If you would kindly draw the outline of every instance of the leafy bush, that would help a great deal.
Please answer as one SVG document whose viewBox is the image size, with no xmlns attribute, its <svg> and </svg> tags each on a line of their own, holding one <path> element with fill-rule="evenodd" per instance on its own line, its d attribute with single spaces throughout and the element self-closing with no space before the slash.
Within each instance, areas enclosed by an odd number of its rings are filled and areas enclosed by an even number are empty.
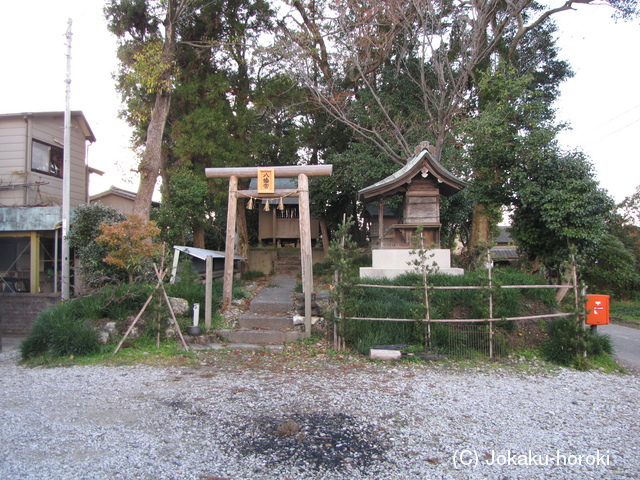
<svg viewBox="0 0 640 480">
<path fill-rule="evenodd" d="M 160 230 L 154 221 L 149 221 L 136 214 L 127 214 L 126 220 L 116 223 L 101 223 L 100 228 L 102 234 L 94 240 L 108 251 L 103 261 L 108 264 L 123 269 L 127 274 L 130 284 L 134 284 L 134 275 L 142 273 L 149 261 L 155 259 L 159 254 L 159 247 L 149 240 L 158 235 Z"/>
<path fill-rule="evenodd" d="M 121 272 L 116 268 L 103 262 L 103 260 L 107 254 L 107 250 L 94 241 L 101 234 L 100 225 L 116 223 L 124 220 L 125 216 L 114 208 L 96 204 L 80 205 L 74 209 L 69 234 L 69 246 L 75 249 L 80 265 L 76 267 L 76 274 L 80 276 L 86 286 L 96 288 L 113 281 L 118 281 L 122 279 Z"/>
<path fill-rule="evenodd" d="M 545 359 L 564 366 L 573 366 L 581 370 L 587 368 L 588 364 L 584 361 L 585 352 L 588 357 L 613 353 L 611 338 L 605 335 L 593 334 L 588 330 L 574 317 L 564 317 L 547 323 L 549 340 L 542 345 L 541 351 Z"/>
<path fill-rule="evenodd" d="M 632 251 L 626 248 L 622 241 L 611 234 L 604 236 L 598 245 L 593 258 L 589 259 L 581 269 L 582 276 L 592 292 L 597 293 L 614 295 L 624 298 L 629 298 L 640 289 L 640 270 L 635 256 Z"/>
<path fill-rule="evenodd" d="M 148 297 L 153 291 L 153 285 L 145 284 L 121 284 L 117 286 L 104 288 L 98 296 L 102 296 L 105 301 L 104 317 L 121 322 L 131 315 L 135 315 L 141 309 Z"/>
<path fill-rule="evenodd" d="M 21 345 L 21 355 L 24 360 L 48 353 L 54 356 L 81 355 L 91 354 L 99 349 L 98 335 L 87 323 L 85 319 L 78 317 L 76 312 L 66 304 L 62 304 L 42 312 L 33 324 L 31 333 L 25 339 Z"/>
</svg>

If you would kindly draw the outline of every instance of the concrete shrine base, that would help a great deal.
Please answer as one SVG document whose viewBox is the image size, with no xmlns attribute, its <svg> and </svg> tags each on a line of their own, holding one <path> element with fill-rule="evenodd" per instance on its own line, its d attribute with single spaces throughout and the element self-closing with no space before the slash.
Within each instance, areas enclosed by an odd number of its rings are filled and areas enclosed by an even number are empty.
<svg viewBox="0 0 640 480">
<path fill-rule="evenodd" d="M 373 278 L 394 278 L 405 273 L 414 272 L 416 267 L 409 264 L 418 258 L 416 254 L 411 254 L 412 249 L 376 249 L 372 251 L 372 267 L 360 267 L 360 277 Z M 464 275 L 464 268 L 451 268 L 451 253 L 449 249 L 434 249 L 428 251 L 429 262 L 436 265 L 438 273 L 454 275 Z"/>
</svg>

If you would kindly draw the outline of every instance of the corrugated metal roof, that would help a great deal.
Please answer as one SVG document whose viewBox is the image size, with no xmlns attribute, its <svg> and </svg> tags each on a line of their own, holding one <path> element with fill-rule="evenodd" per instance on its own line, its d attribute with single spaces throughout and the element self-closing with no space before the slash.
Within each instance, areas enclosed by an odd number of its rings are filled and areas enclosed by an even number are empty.
<svg viewBox="0 0 640 480">
<path fill-rule="evenodd" d="M 225 252 L 211 250 L 192 247 L 182 246 L 174 246 L 173 248 L 180 251 L 202 260 L 206 260 L 206 258 L 210 256 L 214 258 L 225 258 Z M 235 255 L 233 260 L 247 260 L 246 258 Z"/>
</svg>

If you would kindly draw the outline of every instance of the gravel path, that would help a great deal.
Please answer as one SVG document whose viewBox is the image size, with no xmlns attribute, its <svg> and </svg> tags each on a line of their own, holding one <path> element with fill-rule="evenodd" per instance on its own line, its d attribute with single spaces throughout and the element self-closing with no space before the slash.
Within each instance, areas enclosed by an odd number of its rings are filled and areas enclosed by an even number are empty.
<svg viewBox="0 0 640 480">
<path fill-rule="evenodd" d="M 203 357 L 196 367 L 81 367 L 24 369 L 15 365 L 15 353 L 0 353 L 0 398 L 3 441 L 0 446 L 0 479 L 205 479 L 523 479 L 636 479 L 640 477 L 639 376 L 535 368 L 533 373 L 517 368 L 484 367 L 465 370 L 439 365 L 344 362 L 327 358 L 302 361 L 273 354 L 220 353 Z"/>
</svg>

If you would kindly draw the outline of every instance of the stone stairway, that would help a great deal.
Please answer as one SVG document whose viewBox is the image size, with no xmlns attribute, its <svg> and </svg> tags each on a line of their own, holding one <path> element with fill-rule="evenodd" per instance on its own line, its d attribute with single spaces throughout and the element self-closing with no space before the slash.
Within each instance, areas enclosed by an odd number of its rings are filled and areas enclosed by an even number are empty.
<svg viewBox="0 0 640 480">
<path fill-rule="evenodd" d="M 277 275 L 251 302 L 248 310 L 238 318 L 239 328 L 219 330 L 215 333 L 224 340 L 233 344 L 272 345 L 277 345 L 297 340 L 304 337 L 304 332 L 293 328 L 294 292 L 296 284 L 296 277 L 292 275 Z"/>
<path fill-rule="evenodd" d="M 296 276 L 301 270 L 301 261 L 300 254 L 299 250 L 294 254 L 279 252 L 276 259 L 274 263 L 274 270 L 277 275 L 291 275 Z"/>
</svg>

